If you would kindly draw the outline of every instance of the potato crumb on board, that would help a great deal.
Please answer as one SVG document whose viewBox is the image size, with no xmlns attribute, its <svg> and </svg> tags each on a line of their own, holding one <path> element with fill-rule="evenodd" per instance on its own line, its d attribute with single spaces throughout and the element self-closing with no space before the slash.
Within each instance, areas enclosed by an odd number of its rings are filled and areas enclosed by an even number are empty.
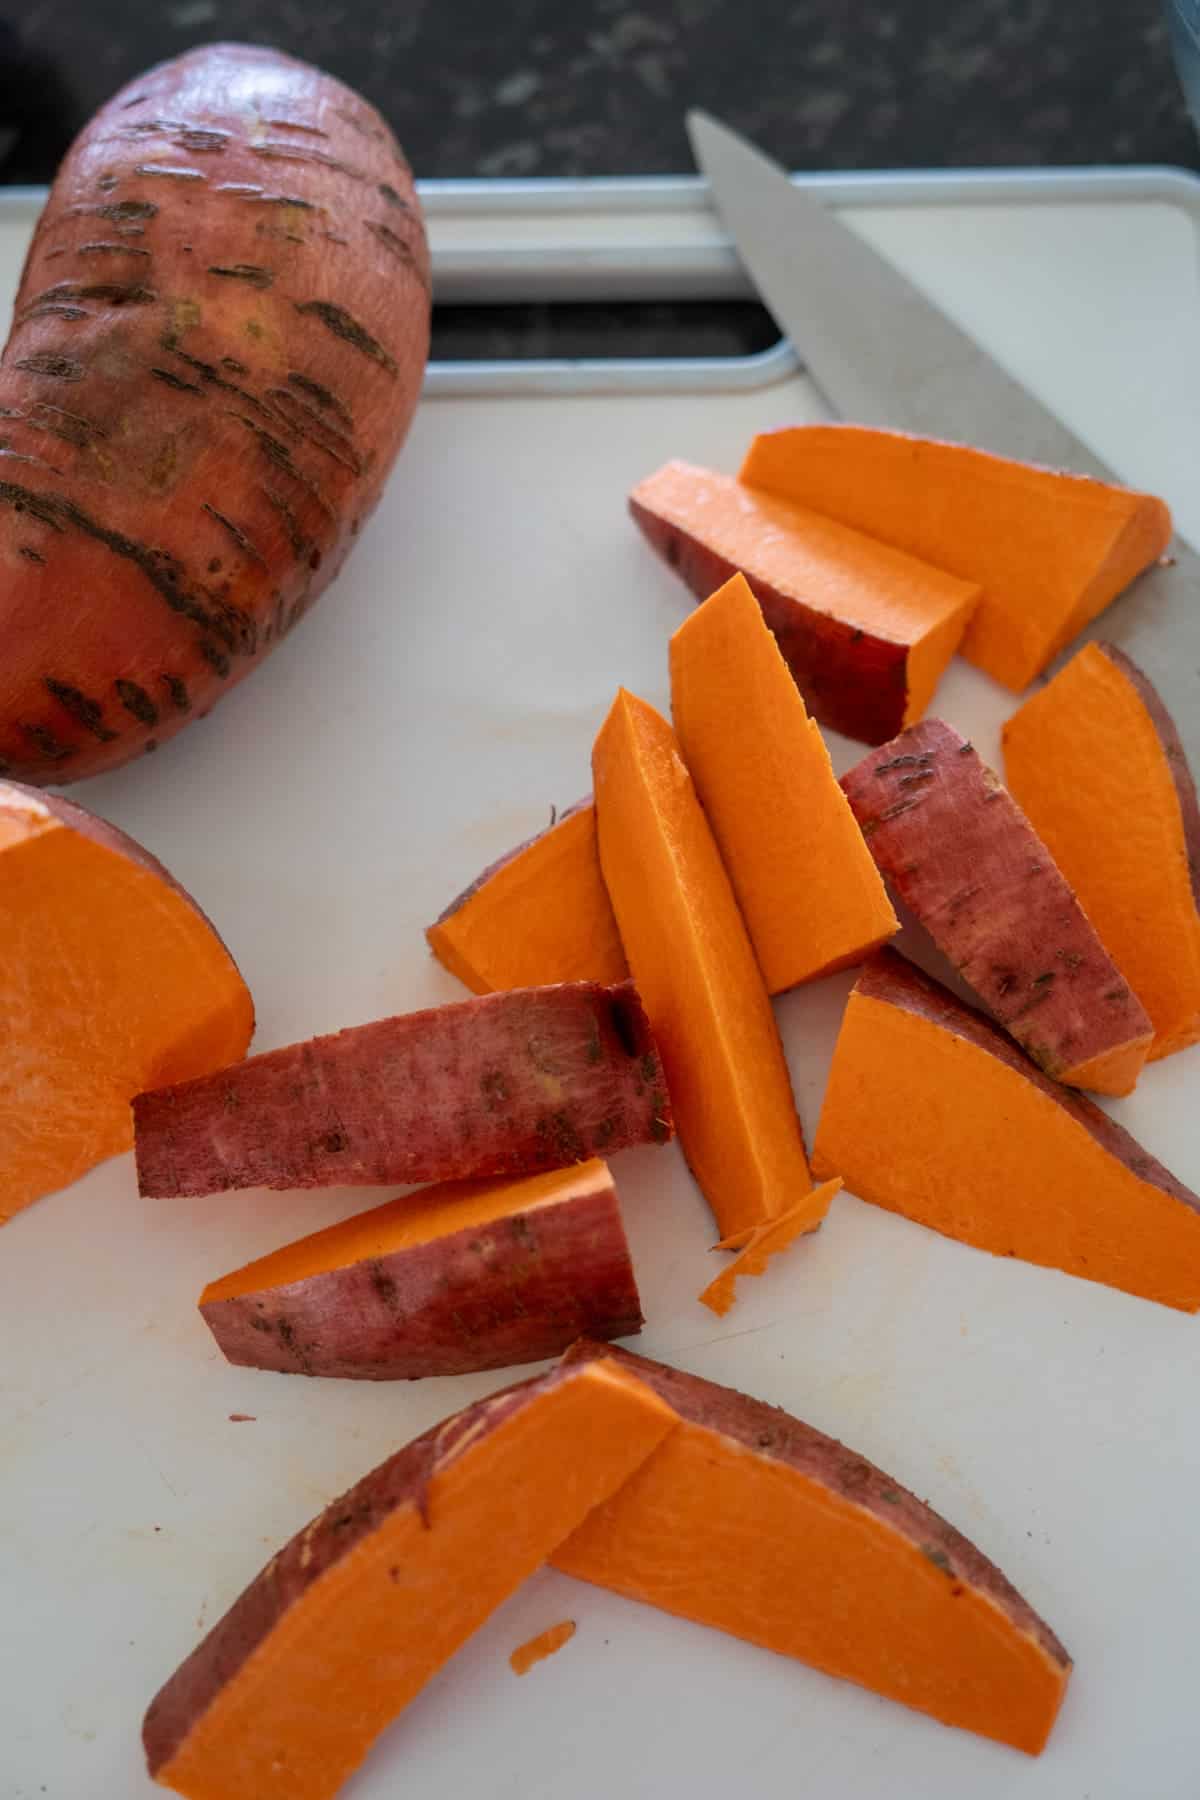
<svg viewBox="0 0 1200 1800">
<path fill-rule="evenodd" d="M 576 1634 L 576 1623 L 571 1620 L 565 1620 L 547 1629 L 518 1647 L 510 1655 L 510 1665 L 516 1676 L 524 1676 L 535 1664 L 556 1653 Z"/>
</svg>

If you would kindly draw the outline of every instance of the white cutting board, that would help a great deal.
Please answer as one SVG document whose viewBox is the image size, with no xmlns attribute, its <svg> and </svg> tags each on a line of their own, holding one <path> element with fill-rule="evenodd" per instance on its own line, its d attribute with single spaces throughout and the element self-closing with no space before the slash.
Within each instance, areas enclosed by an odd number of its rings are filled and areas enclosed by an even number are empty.
<svg viewBox="0 0 1200 1800">
<path fill-rule="evenodd" d="M 976 1540 L 1062 1635 L 1078 1666 L 1052 1745 L 1036 1763 L 784 1660 L 547 1573 L 527 1584 L 410 1707 L 345 1791 L 350 1799 L 721 1800 L 740 1793 L 931 1800 L 1194 1800 L 1200 1780 L 1199 1653 L 1200 1319 L 954 1244 L 848 1196 L 719 1323 L 694 1298 L 712 1273 L 710 1216 L 674 1148 L 628 1152 L 614 1162 L 649 1323 L 637 1346 L 790 1409 L 880 1463 Z M 618 682 L 667 705 L 665 640 L 689 602 L 623 515 L 628 486 L 672 454 L 732 470 L 755 429 L 820 415 L 812 390 L 779 356 L 762 368 L 681 382 L 652 368 L 573 397 L 571 371 L 542 371 L 540 393 L 474 394 L 460 370 L 432 382 L 399 470 L 342 581 L 267 666 L 156 757 L 77 791 L 161 856 L 219 924 L 256 995 L 260 1047 L 462 995 L 426 952 L 421 928 L 479 868 L 588 788 L 589 743 Z M 0 1233 L 0 1794 L 4 1800 L 135 1800 L 150 1793 L 138 1737 L 145 1703 L 277 1546 L 333 1496 L 418 1431 L 505 1377 L 374 1385 L 283 1377 L 225 1366 L 194 1309 L 204 1280 L 371 1201 L 364 1190 L 143 1202 L 126 1157 L 28 1210 Z M 1131 479 L 1166 493 L 1192 535 L 1200 535 L 1195 473 L 1200 412 L 1196 186 L 1153 176 L 845 185 L 849 214 Z M 644 206 L 629 186 L 579 203 L 504 189 L 494 211 L 459 187 L 435 199 L 434 244 L 468 290 L 471 262 L 581 239 L 580 291 L 588 291 L 587 231 L 611 229 L 632 265 L 673 245 L 732 282 L 713 222 L 688 184 L 655 184 Z M 1200 1187 L 1200 1050 L 1153 1067 L 1117 1114 L 1184 1180 Z M 849 975 L 785 998 L 778 1013 L 810 1136 Z M 1010 696 L 956 665 L 936 705 L 993 757 Z M 517 1681 L 506 1656 L 522 1639 L 567 1616 L 579 1632 L 559 1656 Z M 0 217 L 0 294 L 13 288 L 33 210 L 14 198 Z M 836 741 L 839 768 L 860 752 Z"/>
</svg>

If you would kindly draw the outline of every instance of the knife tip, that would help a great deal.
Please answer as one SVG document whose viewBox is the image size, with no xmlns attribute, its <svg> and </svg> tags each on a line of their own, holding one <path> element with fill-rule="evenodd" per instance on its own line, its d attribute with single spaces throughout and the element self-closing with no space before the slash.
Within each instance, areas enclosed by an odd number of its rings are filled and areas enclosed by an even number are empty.
<svg viewBox="0 0 1200 1800">
<path fill-rule="evenodd" d="M 701 108 L 692 107 L 686 110 L 684 123 L 693 152 L 700 161 L 700 144 L 704 137 L 719 128 L 719 122 L 708 112 Z"/>
</svg>

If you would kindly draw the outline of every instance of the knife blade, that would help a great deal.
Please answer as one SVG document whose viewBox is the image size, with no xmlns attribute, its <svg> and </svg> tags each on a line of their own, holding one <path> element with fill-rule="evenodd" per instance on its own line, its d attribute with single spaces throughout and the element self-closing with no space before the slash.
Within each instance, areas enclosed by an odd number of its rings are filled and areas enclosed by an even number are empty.
<svg viewBox="0 0 1200 1800">
<path fill-rule="evenodd" d="M 828 208 L 796 187 L 779 164 L 705 112 L 687 114 L 688 136 L 721 218 L 756 288 L 835 413 L 854 421 L 966 442 L 1005 455 L 1118 482 L 1122 479 L 899 270 L 834 216 Z M 1146 572 L 1064 652 L 1052 669 L 1069 659 L 1083 640 L 1098 637 L 1116 643 L 1147 673 L 1171 711 L 1194 770 L 1200 765 L 1200 556 L 1177 538 L 1169 562 Z"/>
</svg>

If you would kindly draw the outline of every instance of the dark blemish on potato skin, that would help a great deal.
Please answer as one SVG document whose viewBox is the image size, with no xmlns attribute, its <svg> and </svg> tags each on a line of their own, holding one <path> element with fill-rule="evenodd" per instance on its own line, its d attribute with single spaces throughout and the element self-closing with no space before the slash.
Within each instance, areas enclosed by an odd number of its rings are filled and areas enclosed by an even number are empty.
<svg viewBox="0 0 1200 1800">
<path fill-rule="evenodd" d="M 609 1003 L 609 1018 L 614 1032 L 625 1054 L 630 1057 L 637 1056 L 639 1047 L 636 1018 L 625 999 L 619 996 L 611 996 Z"/>
<path fill-rule="evenodd" d="M 238 547 L 248 558 L 266 568 L 266 560 L 253 544 L 244 531 L 233 521 L 205 500 L 201 508 L 220 524 L 234 540 Z"/>
<path fill-rule="evenodd" d="M 274 272 L 259 265 L 245 264 L 224 265 L 210 265 L 207 271 L 210 275 L 224 278 L 240 280 L 261 289 L 269 288 L 274 280 Z"/>
<path fill-rule="evenodd" d="M 123 707 L 139 722 L 148 726 L 153 726 L 158 723 L 159 715 L 158 708 L 152 698 L 140 684 L 124 678 L 118 678 L 114 683 L 114 688 Z"/>
<path fill-rule="evenodd" d="M 334 335 L 377 363 L 393 376 L 398 375 L 398 366 L 394 358 L 365 328 L 340 306 L 324 300 L 312 300 L 303 302 L 294 302 L 295 310 L 303 316 L 314 316 Z"/>
<path fill-rule="evenodd" d="M 176 675 L 163 673 L 159 678 L 166 687 L 172 704 L 176 711 L 187 714 L 191 709 L 191 701 L 184 681 Z"/>
<path fill-rule="evenodd" d="M 52 762 L 61 762 L 67 760 L 76 753 L 75 747 L 63 745 L 48 728 L 36 723 L 20 722 L 18 728 L 22 734 L 44 758 Z"/>
<path fill-rule="evenodd" d="M 44 684 L 51 695 L 77 723 L 103 743 L 115 741 L 118 734 L 104 723 L 102 704 L 86 695 L 77 687 L 51 677 L 44 677 Z"/>
<path fill-rule="evenodd" d="M 81 381 L 86 372 L 83 366 L 78 360 L 61 353 L 46 351 L 36 353 L 24 358 L 18 359 L 14 366 L 23 371 L 70 383 Z"/>
<path fill-rule="evenodd" d="M 198 385 L 185 380 L 173 372 L 153 365 L 149 371 L 152 376 L 175 390 L 199 395 L 203 395 L 203 389 Z"/>
<path fill-rule="evenodd" d="M 306 375 L 297 371 L 289 371 L 287 378 L 288 382 L 299 389 L 317 402 L 320 406 L 332 411 L 344 422 L 348 429 L 353 430 L 353 419 L 348 409 L 336 395 L 325 385 Z"/>
</svg>

